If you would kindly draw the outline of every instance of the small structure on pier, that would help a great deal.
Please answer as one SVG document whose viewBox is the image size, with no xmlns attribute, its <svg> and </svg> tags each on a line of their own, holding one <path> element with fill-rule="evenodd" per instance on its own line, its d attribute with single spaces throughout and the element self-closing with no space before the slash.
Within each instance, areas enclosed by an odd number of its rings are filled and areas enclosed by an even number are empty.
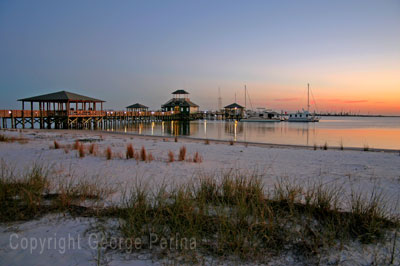
<svg viewBox="0 0 400 266">
<path fill-rule="evenodd" d="M 244 117 L 244 107 L 236 103 L 233 103 L 224 107 L 225 114 L 225 118 L 228 119 L 234 119 L 238 120 Z"/>
<path fill-rule="evenodd" d="M 144 111 L 142 112 L 148 111 L 148 107 L 139 103 L 137 103 L 126 107 L 127 109 L 127 111 L 135 112 Z"/>
<path fill-rule="evenodd" d="M 187 116 L 191 114 L 196 114 L 199 110 L 199 106 L 191 101 L 188 97 L 189 93 L 184 90 L 177 90 L 172 93 L 173 94 L 173 98 L 163 105 L 161 107 L 163 111 L 178 111 L 183 115 Z"/>
<path fill-rule="evenodd" d="M 22 102 L 22 123 L 25 128 L 25 102 L 30 102 L 30 121 L 32 129 L 35 122 L 35 116 L 39 116 L 38 121 L 40 125 L 40 128 L 44 128 L 44 124 L 46 123 L 49 129 L 54 122 L 56 128 L 62 127 L 65 128 L 69 128 L 72 123 L 79 118 L 85 123 L 89 122 L 88 119 L 90 120 L 96 116 L 100 116 L 103 109 L 103 103 L 105 101 L 89 97 L 66 91 L 60 91 L 53 93 L 47 94 L 21 99 L 17 100 Z M 39 108 L 38 114 L 34 114 L 34 103 L 37 103 Z M 98 113 L 96 103 L 101 105 Z"/>
<path fill-rule="evenodd" d="M 57 92 L 38 96 L 36 96 L 17 100 L 22 102 L 22 110 L 24 110 L 25 102 L 30 102 L 31 106 L 31 110 L 33 110 L 33 103 L 38 103 L 40 111 L 55 111 L 60 112 L 79 111 L 77 110 L 83 111 L 90 110 L 96 111 L 96 103 L 100 103 L 100 110 L 104 109 L 103 108 L 103 103 L 105 101 L 81 95 L 70 92 L 64 91 Z"/>
</svg>

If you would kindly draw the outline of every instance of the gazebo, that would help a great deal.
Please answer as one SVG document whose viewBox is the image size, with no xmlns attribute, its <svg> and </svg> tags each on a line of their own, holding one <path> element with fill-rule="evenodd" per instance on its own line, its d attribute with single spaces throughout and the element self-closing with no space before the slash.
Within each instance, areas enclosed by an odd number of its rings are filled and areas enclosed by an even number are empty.
<svg viewBox="0 0 400 266">
<path fill-rule="evenodd" d="M 225 111 L 225 116 L 228 118 L 237 118 L 235 119 L 241 118 L 243 117 L 244 111 L 245 108 L 242 106 L 236 103 L 233 103 L 224 107 Z"/>
<path fill-rule="evenodd" d="M 148 107 L 139 103 L 136 103 L 126 107 L 127 109 L 127 111 L 132 111 L 136 112 L 141 111 L 148 111 Z"/>
<path fill-rule="evenodd" d="M 103 103 L 105 101 L 89 97 L 66 91 L 60 91 L 53 93 L 47 94 L 26 98 L 17 100 L 22 102 L 22 110 L 26 109 L 25 108 L 25 102 L 30 102 L 31 106 L 31 111 L 33 111 L 33 104 L 38 103 L 39 107 L 39 111 L 53 111 L 57 114 L 69 115 L 71 111 L 96 111 L 96 103 L 100 103 L 100 110 L 103 111 Z"/>
<path fill-rule="evenodd" d="M 57 118 L 57 122 L 62 118 L 69 120 L 69 117 L 77 117 L 88 116 L 93 117 L 102 115 L 103 105 L 105 101 L 74 93 L 66 91 L 61 91 L 53 93 L 47 94 L 26 98 L 19 99 L 22 103 L 22 113 L 23 115 L 22 120 L 24 121 L 25 102 L 30 102 L 32 127 L 33 127 L 34 115 L 34 103 L 38 103 L 41 129 L 43 128 L 44 120 L 44 116 L 47 120 L 48 127 L 50 127 L 51 122 L 51 118 Z M 97 112 L 97 103 L 100 103 L 100 112 Z"/>
<path fill-rule="evenodd" d="M 171 99 L 163 105 L 161 107 L 163 111 L 178 111 L 183 114 L 186 115 L 197 113 L 199 109 L 199 106 L 191 101 L 188 97 L 189 93 L 184 90 L 177 90 L 172 93 L 173 97 L 172 99 Z"/>
</svg>

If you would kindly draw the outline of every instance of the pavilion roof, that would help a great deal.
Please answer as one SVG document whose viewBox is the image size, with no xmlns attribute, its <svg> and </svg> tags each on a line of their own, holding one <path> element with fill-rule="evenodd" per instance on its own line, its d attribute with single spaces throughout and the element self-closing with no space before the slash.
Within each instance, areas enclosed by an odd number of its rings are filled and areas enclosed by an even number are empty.
<svg viewBox="0 0 400 266">
<path fill-rule="evenodd" d="M 165 107 L 173 107 L 177 106 L 188 107 L 199 107 L 199 106 L 188 99 L 176 98 L 172 98 L 174 99 L 171 99 L 166 103 L 163 105 L 162 104 L 163 109 Z"/>
<path fill-rule="evenodd" d="M 235 109 L 233 108 L 243 109 L 244 107 L 236 103 L 235 103 L 228 105 L 223 108 L 230 109 Z"/>
<path fill-rule="evenodd" d="M 190 94 L 184 90 L 177 90 L 172 93 L 173 94 Z"/>
<path fill-rule="evenodd" d="M 53 93 L 52 93 L 31 97 L 17 100 L 20 101 L 43 102 L 62 102 L 72 101 L 93 102 L 105 102 L 105 101 L 89 97 L 74 93 L 66 91 L 61 91 Z"/>
<path fill-rule="evenodd" d="M 127 108 L 138 109 L 148 109 L 148 107 L 139 103 L 134 103 L 136 104 L 133 104 L 129 106 L 125 107 Z"/>
</svg>

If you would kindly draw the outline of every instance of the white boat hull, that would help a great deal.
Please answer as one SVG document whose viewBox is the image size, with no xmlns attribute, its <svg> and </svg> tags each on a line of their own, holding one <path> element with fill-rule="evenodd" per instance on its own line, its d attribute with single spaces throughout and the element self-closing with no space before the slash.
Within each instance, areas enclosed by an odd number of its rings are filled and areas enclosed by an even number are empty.
<svg viewBox="0 0 400 266">
<path fill-rule="evenodd" d="M 241 119 L 240 121 L 245 122 L 281 122 L 281 120 L 279 119 L 270 119 L 254 118 L 243 118 L 245 119 Z"/>
</svg>

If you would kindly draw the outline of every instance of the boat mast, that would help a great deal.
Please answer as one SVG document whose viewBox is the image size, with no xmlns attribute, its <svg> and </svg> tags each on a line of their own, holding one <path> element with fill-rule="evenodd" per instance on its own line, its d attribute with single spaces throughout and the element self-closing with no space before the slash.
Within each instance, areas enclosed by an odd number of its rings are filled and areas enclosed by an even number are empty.
<svg viewBox="0 0 400 266">
<path fill-rule="evenodd" d="M 221 111 L 222 109 L 222 100 L 221 96 L 220 87 L 218 87 L 218 111 Z"/>
<path fill-rule="evenodd" d="M 245 92 L 245 109 L 246 111 L 247 103 L 247 89 L 246 85 L 244 86 Z"/>
<path fill-rule="evenodd" d="M 308 85 L 308 93 L 307 106 L 307 111 L 309 112 L 310 105 L 309 100 L 309 89 L 310 91 L 309 86 L 309 82 Z"/>
</svg>

